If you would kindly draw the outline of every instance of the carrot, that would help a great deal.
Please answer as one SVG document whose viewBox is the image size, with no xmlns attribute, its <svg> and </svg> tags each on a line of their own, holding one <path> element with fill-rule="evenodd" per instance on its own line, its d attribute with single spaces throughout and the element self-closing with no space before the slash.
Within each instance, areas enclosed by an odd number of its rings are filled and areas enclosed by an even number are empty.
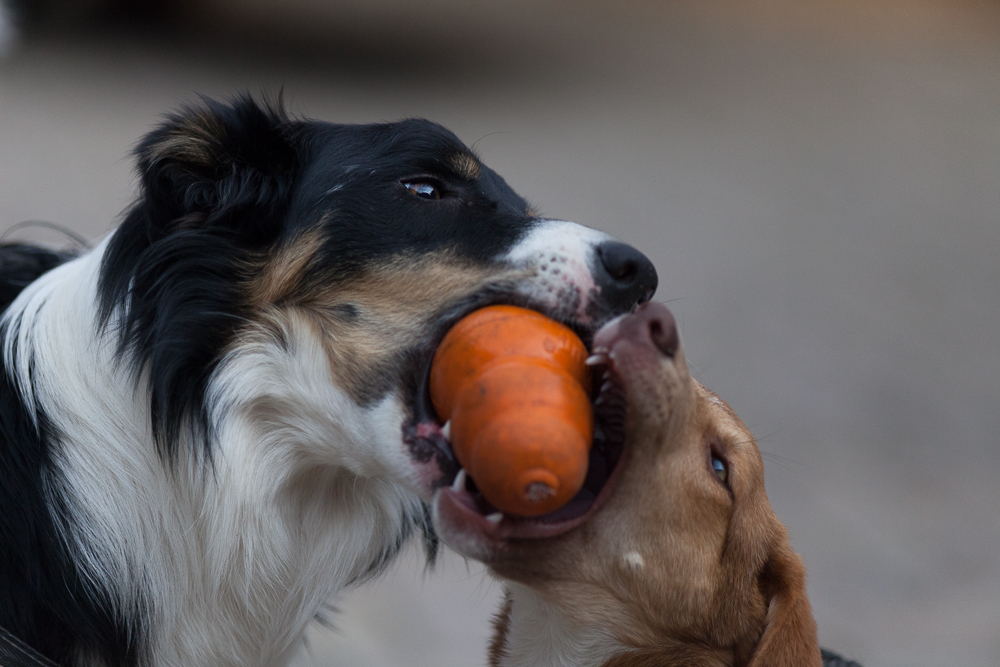
<svg viewBox="0 0 1000 667">
<path fill-rule="evenodd" d="M 585 478 L 593 426 L 589 397 L 589 376 L 584 362 L 588 352 L 577 336 L 566 327 L 534 311 L 510 306 L 491 306 L 469 314 L 448 332 L 435 354 L 430 377 L 431 398 L 440 419 L 451 421 L 451 443 L 456 456 L 487 501 L 502 511 L 523 516 L 537 516 L 560 508 L 579 491 Z"/>
</svg>

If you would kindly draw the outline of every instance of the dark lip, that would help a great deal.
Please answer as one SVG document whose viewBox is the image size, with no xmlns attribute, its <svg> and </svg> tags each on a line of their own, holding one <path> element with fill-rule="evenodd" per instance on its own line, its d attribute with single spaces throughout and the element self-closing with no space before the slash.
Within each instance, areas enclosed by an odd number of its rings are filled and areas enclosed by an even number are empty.
<svg viewBox="0 0 1000 667">
<path fill-rule="evenodd" d="M 464 524 L 464 532 L 471 532 L 495 547 L 500 547 L 509 540 L 529 540 L 551 538 L 567 532 L 583 524 L 600 509 L 616 488 L 628 454 L 628 442 L 626 438 L 621 456 L 597 495 L 583 512 L 564 520 L 550 520 L 505 516 L 496 524 L 475 508 L 475 502 L 468 491 L 455 492 L 449 485 L 436 490 L 434 501 L 437 515 L 451 521 L 454 526 Z M 551 514 L 559 514 L 560 509 Z M 574 500 L 567 506 L 573 506 Z"/>
</svg>

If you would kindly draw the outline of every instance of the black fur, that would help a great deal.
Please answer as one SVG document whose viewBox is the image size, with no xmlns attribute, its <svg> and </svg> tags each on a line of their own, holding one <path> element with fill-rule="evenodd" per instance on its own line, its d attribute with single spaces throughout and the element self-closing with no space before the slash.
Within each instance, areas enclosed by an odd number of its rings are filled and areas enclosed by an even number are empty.
<svg viewBox="0 0 1000 667">
<path fill-rule="evenodd" d="M 141 649 L 137 642 L 140 619 L 134 610 L 117 609 L 106 592 L 95 589 L 81 572 L 56 522 L 67 517 L 65 499 L 51 461 L 59 446 L 59 437 L 44 410 L 29 410 L 19 389 L 12 380 L 11 370 L 4 366 L 0 375 L 0 517 L 0 626 L 59 665 L 68 665 L 76 655 L 97 656 L 111 666 L 135 665 Z M 20 244 L 0 245 L 0 303 L 5 310 L 26 285 L 72 256 L 68 254 Z"/>
</svg>

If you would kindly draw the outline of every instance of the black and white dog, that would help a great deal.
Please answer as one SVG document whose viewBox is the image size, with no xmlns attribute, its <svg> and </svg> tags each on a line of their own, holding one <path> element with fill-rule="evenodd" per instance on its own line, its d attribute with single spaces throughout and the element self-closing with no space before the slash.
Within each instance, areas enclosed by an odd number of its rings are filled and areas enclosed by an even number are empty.
<svg viewBox="0 0 1000 667">
<path fill-rule="evenodd" d="M 242 97 L 227 105 L 207 100 L 168 118 L 137 147 L 141 192 L 118 229 L 94 250 L 73 259 L 27 245 L 0 248 L 0 347 L 0 629 L 61 665 L 279 665 L 291 658 L 308 623 L 337 590 L 379 572 L 416 528 L 429 536 L 426 504 L 438 487 L 453 483 L 459 470 L 427 397 L 426 376 L 435 345 L 454 321 L 475 308 L 498 302 L 525 305 L 569 324 L 587 341 L 599 324 L 649 298 L 656 287 L 655 269 L 641 253 L 601 233 L 570 222 L 542 219 L 448 130 L 421 119 L 374 125 L 341 125 L 291 119 L 278 107 Z"/>
</svg>

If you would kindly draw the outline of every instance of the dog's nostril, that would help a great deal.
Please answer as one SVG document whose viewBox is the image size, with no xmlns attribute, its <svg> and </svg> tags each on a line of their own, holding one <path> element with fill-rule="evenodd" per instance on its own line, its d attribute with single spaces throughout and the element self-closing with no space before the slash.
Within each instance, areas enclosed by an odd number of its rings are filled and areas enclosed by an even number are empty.
<svg viewBox="0 0 1000 667">
<path fill-rule="evenodd" d="M 600 244 L 596 249 L 599 264 L 597 277 L 606 301 L 614 310 L 627 310 L 637 304 L 646 302 L 652 297 L 657 285 L 657 276 L 655 268 L 648 258 L 636 249 L 624 243 L 611 241 Z"/>
<path fill-rule="evenodd" d="M 604 268 L 608 275 L 617 282 L 628 283 L 634 281 L 637 271 L 637 256 L 641 256 L 638 251 L 623 243 L 609 242 L 598 246 L 597 253 Z"/>
<path fill-rule="evenodd" d="M 650 320 L 648 325 L 649 329 L 650 337 L 655 346 L 665 355 L 672 358 L 676 354 L 679 343 L 679 338 L 676 326 L 671 317 L 671 322 L 663 322 L 660 318 L 655 318 Z"/>
<path fill-rule="evenodd" d="M 629 283 L 634 280 L 637 272 L 637 264 L 635 260 L 629 257 L 619 258 L 612 255 L 613 259 L 608 258 L 609 253 L 602 253 L 602 261 L 609 275 L 615 280 L 622 283 Z"/>
</svg>

